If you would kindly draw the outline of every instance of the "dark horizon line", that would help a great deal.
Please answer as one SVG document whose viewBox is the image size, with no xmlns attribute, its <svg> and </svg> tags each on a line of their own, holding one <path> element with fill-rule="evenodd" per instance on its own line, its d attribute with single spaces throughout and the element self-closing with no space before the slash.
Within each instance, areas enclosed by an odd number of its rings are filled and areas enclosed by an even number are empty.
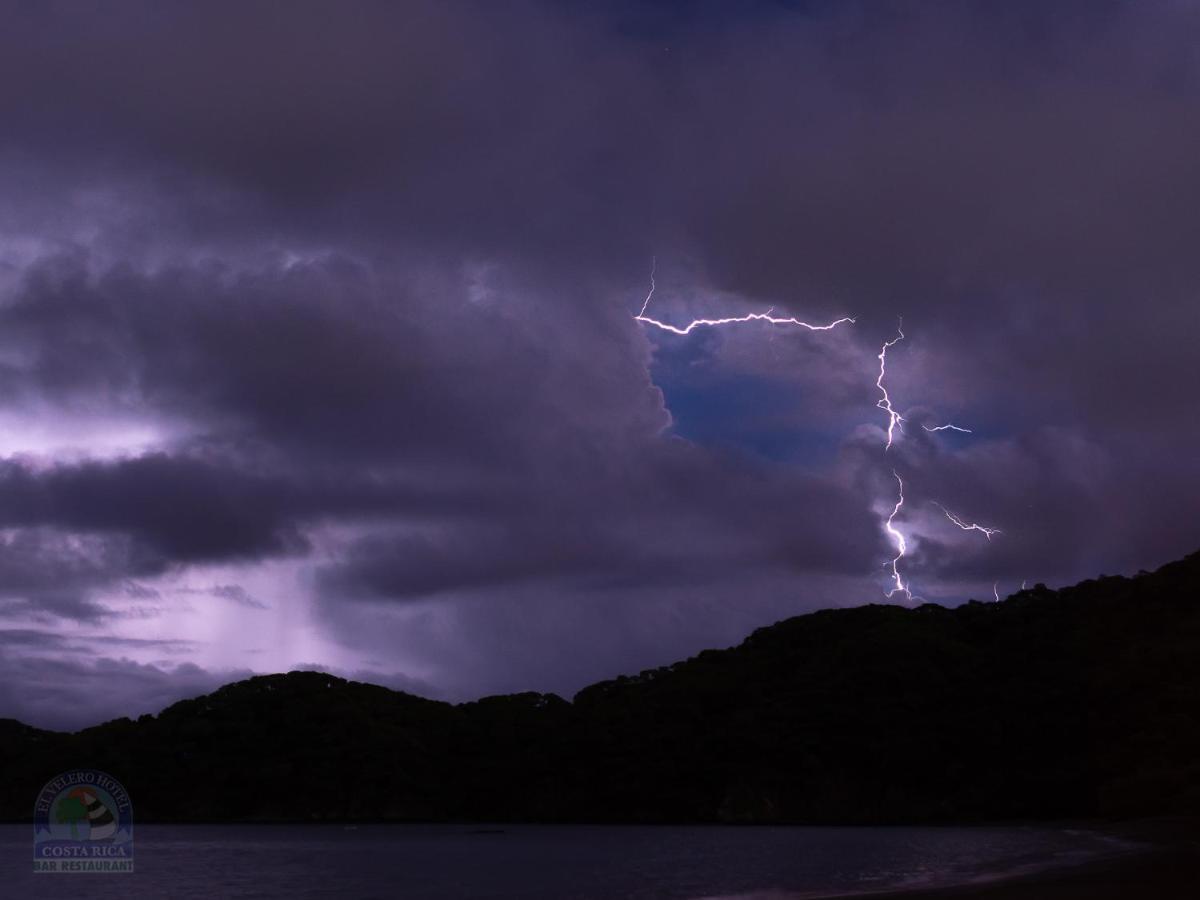
<svg viewBox="0 0 1200 900">
<path fill-rule="evenodd" d="M 705 653 L 726 651 L 741 645 L 758 632 L 784 623 L 816 616 L 842 613 L 874 607 L 896 608 L 913 613 L 932 606 L 946 611 L 973 604 L 997 608 L 1020 596 L 1028 594 L 1051 594 L 1106 580 L 1132 580 L 1155 575 L 1170 567 L 1190 562 L 1200 562 L 1200 548 L 1184 556 L 1164 563 L 1152 570 L 1140 569 L 1132 575 L 1104 573 L 1056 588 L 1050 588 L 1040 582 L 1007 595 L 999 601 L 969 599 L 952 607 L 928 600 L 916 605 L 876 602 L 847 606 L 817 609 L 755 627 L 737 643 L 724 647 L 704 648 L 691 656 L 674 660 L 663 665 L 644 669 L 634 675 L 622 673 L 584 685 L 568 698 L 551 691 L 528 690 L 482 695 L 472 700 L 452 701 L 433 698 L 374 682 L 360 681 L 317 668 L 291 669 L 287 671 L 259 673 L 243 679 L 227 682 L 212 690 L 176 700 L 154 713 L 144 713 L 137 716 L 119 716 L 73 730 L 41 728 L 11 717 L 0 717 L 0 724 L 9 723 L 43 734 L 76 735 L 117 722 L 125 721 L 136 722 L 145 718 L 155 718 L 180 703 L 191 702 L 234 686 L 265 679 L 274 679 L 306 674 L 323 675 L 342 683 L 363 685 L 418 699 L 426 702 L 457 708 L 495 698 L 535 695 L 554 698 L 572 705 L 580 693 L 596 686 L 670 668 Z"/>
</svg>

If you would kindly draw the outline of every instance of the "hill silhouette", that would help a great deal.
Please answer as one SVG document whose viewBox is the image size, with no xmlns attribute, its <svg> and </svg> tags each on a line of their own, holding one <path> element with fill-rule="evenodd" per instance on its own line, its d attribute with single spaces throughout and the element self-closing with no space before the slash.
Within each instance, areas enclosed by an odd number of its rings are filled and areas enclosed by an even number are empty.
<svg viewBox="0 0 1200 900">
<path fill-rule="evenodd" d="M 956 608 L 873 606 L 815 612 L 757 630 L 738 646 L 584 688 L 569 702 L 552 694 L 524 693 L 453 705 L 311 671 L 254 677 L 133 721 L 123 718 L 72 734 L 43 731 L 0 719 L 0 817 L 27 818 L 37 789 L 50 777 L 74 765 L 100 768 L 124 781 L 140 820 L 178 821 L 337 820 L 890 823 L 1200 813 L 1200 556 L 1199 552 L 1150 574 L 1095 579 L 1057 591 L 1038 586 L 997 603 L 969 603 Z"/>
</svg>

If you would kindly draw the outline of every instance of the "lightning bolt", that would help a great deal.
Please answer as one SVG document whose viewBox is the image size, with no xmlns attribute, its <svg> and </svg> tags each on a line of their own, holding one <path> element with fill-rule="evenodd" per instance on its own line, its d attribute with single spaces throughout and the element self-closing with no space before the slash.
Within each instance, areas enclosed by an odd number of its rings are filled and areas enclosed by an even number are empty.
<svg viewBox="0 0 1200 900">
<path fill-rule="evenodd" d="M 811 331 L 828 331 L 847 323 L 853 324 L 856 320 L 851 317 L 843 317 L 823 325 L 814 325 L 792 317 L 780 317 L 772 315 L 768 313 L 753 313 L 738 317 L 729 317 L 717 319 L 695 319 L 683 327 L 675 326 L 641 314 L 634 318 L 638 321 L 681 336 L 686 335 L 701 327 L 714 327 L 760 321 L 776 325 L 792 325 L 801 327 Z"/>
<path fill-rule="evenodd" d="M 993 534 L 999 534 L 1004 533 L 999 529 L 982 526 L 975 523 L 967 523 L 952 513 L 941 504 L 936 501 L 931 501 L 942 510 L 946 517 L 959 528 L 965 531 L 980 531 L 990 541 Z"/>
<path fill-rule="evenodd" d="M 716 327 L 760 321 L 775 325 L 788 325 L 801 327 L 811 331 L 829 331 L 844 324 L 853 324 L 856 320 L 852 317 L 842 317 L 823 325 L 815 325 L 793 317 L 783 317 L 771 315 L 773 308 L 764 313 L 753 313 L 736 317 L 725 317 L 717 319 L 702 318 L 696 319 L 681 327 L 664 322 L 646 315 L 647 311 L 655 290 L 656 258 L 652 263 L 649 291 L 645 298 L 641 311 L 633 318 L 637 321 L 683 337 L 700 327 Z"/>
<path fill-rule="evenodd" d="M 893 521 L 903 507 L 904 501 L 904 484 L 897 472 L 892 470 L 899 487 L 898 499 L 884 526 L 886 531 L 896 544 L 897 554 L 890 563 L 894 587 L 886 593 L 889 598 L 898 592 L 903 592 L 910 601 L 914 599 L 909 587 L 904 581 L 898 569 L 899 562 L 905 555 L 907 549 L 906 540 L 903 534 L 894 526 Z"/>
<path fill-rule="evenodd" d="M 999 602 L 1000 598 L 998 592 L 998 581 L 993 583 L 993 588 L 994 602 Z"/>
<path fill-rule="evenodd" d="M 652 265 L 650 275 L 650 288 L 645 298 L 643 306 L 639 314 L 634 318 L 642 322 L 656 288 L 655 278 L 656 272 L 656 256 L 652 258 Z"/>
<path fill-rule="evenodd" d="M 854 324 L 856 319 L 847 315 L 825 324 L 814 324 L 789 316 L 773 316 L 773 307 L 766 312 L 718 318 L 697 318 L 682 326 L 671 324 L 647 315 L 656 289 L 657 258 L 653 257 L 650 274 L 650 286 L 640 310 L 634 319 L 639 322 L 679 336 L 686 336 L 698 328 L 719 327 L 756 322 L 799 327 L 812 331 L 829 331 L 845 324 Z M 890 561 L 892 588 L 887 593 L 888 598 L 902 592 L 909 601 L 917 600 L 898 568 L 907 551 L 907 541 L 903 533 L 896 527 L 895 520 L 904 506 L 904 482 L 893 468 L 893 473 L 898 485 L 898 498 L 883 527 L 897 549 L 896 556 Z M 896 337 L 884 342 L 877 357 L 879 361 L 879 373 L 875 383 L 881 396 L 875 405 L 888 415 L 885 450 L 891 450 L 897 428 L 903 433 L 904 417 L 895 410 L 885 384 L 887 351 L 905 338 L 902 319 L 898 321 Z M 964 531 L 980 531 L 989 540 L 1000 530 L 963 521 L 941 505 L 937 504 L 951 522 Z M 944 425 L 922 427 L 929 432 L 948 430 L 970 434 L 972 430 L 949 423 Z M 992 590 L 998 601 L 998 590 L 995 584 Z"/>
<path fill-rule="evenodd" d="M 877 407 L 885 411 L 889 418 L 885 451 L 890 449 L 893 442 L 894 431 L 898 426 L 903 433 L 902 424 L 904 420 L 902 416 L 893 409 L 888 392 L 883 383 L 886 373 L 886 358 L 887 350 L 905 338 L 902 328 L 902 320 L 899 321 L 897 337 L 885 342 L 882 347 L 877 357 L 880 363 L 879 375 L 876 382 L 877 387 L 881 393 L 881 399 L 877 401 Z"/>
</svg>

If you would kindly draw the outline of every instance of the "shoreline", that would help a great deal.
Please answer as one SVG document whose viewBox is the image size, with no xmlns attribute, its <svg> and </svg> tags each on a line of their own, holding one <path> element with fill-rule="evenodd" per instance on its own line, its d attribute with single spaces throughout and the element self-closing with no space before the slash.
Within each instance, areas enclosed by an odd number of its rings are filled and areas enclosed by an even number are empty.
<svg viewBox="0 0 1200 900">
<path fill-rule="evenodd" d="M 1192 819 L 1161 819 L 1091 826 L 1097 831 L 1125 844 L 1125 849 L 1063 866 L 1050 865 L 1037 871 L 954 885 L 904 888 L 855 895 L 855 900 L 1020 900 L 1183 900 L 1193 900 L 1200 890 L 1200 821 Z M 831 895 L 821 900 L 835 900 Z"/>
</svg>

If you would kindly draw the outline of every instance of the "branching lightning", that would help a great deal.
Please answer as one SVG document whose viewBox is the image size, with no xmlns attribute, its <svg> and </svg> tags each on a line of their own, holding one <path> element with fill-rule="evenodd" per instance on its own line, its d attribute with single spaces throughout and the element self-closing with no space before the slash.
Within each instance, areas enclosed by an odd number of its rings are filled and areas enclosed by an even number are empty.
<svg viewBox="0 0 1200 900">
<path fill-rule="evenodd" d="M 889 418 L 885 451 L 890 450 L 893 440 L 894 431 L 898 426 L 903 433 L 902 424 L 904 420 L 902 416 L 894 410 L 887 390 L 883 383 L 886 373 L 886 351 L 904 338 L 901 321 L 898 326 L 898 336 L 884 343 L 877 357 L 880 363 L 879 375 L 876 382 L 877 387 L 881 393 L 881 399 L 877 401 L 877 407 L 885 411 Z"/>
<path fill-rule="evenodd" d="M 760 321 L 775 325 L 789 325 L 802 327 L 810 331 L 827 331 L 832 330 L 844 324 L 853 324 L 856 319 L 852 317 L 842 317 L 823 325 L 816 325 L 791 317 L 774 316 L 771 309 L 764 313 L 752 313 L 742 316 L 713 319 L 705 318 L 694 319 L 683 327 L 670 324 L 645 315 L 656 288 L 655 280 L 656 260 L 652 264 L 649 292 L 646 296 L 641 310 L 635 320 L 681 336 L 686 336 L 696 329 L 703 327 L 716 327 Z"/>
<path fill-rule="evenodd" d="M 942 505 L 936 501 L 932 501 L 945 515 L 952 523 L 962 530 L 967 531 L 980 531 L 990 542 L 992 535 L 1004 533 L 999 529 L 986 527 L 975 523 L 967 523 L 951 512 Z"/>
<path fill-rule="evenodd" d="M 825 324 L 812 324 L 790 316 L 774 316 L 772 308 L 763 313 L 717 318 L 698 318 L 680 327 L 646 315 L 655 293 L 657 258 L 652 261 L 649 290 L 635 319 L 639 322 L 679 336 L 686 336 L 698 328 L 727 326 L 755 322 L 800 327 L 810 331 L 829 331 L 845 324 L 855 324 L 856 318 L 842 317 Z M 892 588 L 887 593 L 888 598 L 902 592 L 909 601 L 917 599 L 900 571 L 900 561 L 907 555 L 908 541 L 895 522 L 904 505 L 904 482 L 893 468 L 893 474 L 898 486 L 898 498 L 884 524 L 884 529 L 896 547 L 896 554 L 890 562 Z M 905 418 L 895 409 L 885 384 L 887 351 L 905 338 L 902 319 L 898 323 L 896 336 L 884 342 L 878 355 L 879 371 L 875 384 L 881 395 L 875 406 L 887 414 L 885 452 L 891 448 L 898 428 L 902 435 Z M 964 521 L 934 501 L 952 523 L 963 531 L 979 531 L 989 540 L 1001 530 Z M 971 429 L 949 423 L 935 426 L 922 425 L 926 432 L 953 431 L 971 435 Z M 993 596 L 999 601 L 998 582 L 993 584 Z"/>
<path fill-rule="evenodd" d="M 894 526 L 893 521 L 903 507 L 904 501 L 904 484 L 897 472 L 893 469 L 893 474 L 898 484 L 899 490 L 897 502 L 885 523 L 885 529 L 896 545 L 897 553 L 891 562 L 892 579 L 894 586 L 887 594 L 889 598 L 898 592 L 903 592 L 910 601 L 914 598 L 909 587 L 904 581 L 899 571 L 898 565 L 900 560 L 905 556 L 907 545 L 904 535 Z"/>
</svg>

